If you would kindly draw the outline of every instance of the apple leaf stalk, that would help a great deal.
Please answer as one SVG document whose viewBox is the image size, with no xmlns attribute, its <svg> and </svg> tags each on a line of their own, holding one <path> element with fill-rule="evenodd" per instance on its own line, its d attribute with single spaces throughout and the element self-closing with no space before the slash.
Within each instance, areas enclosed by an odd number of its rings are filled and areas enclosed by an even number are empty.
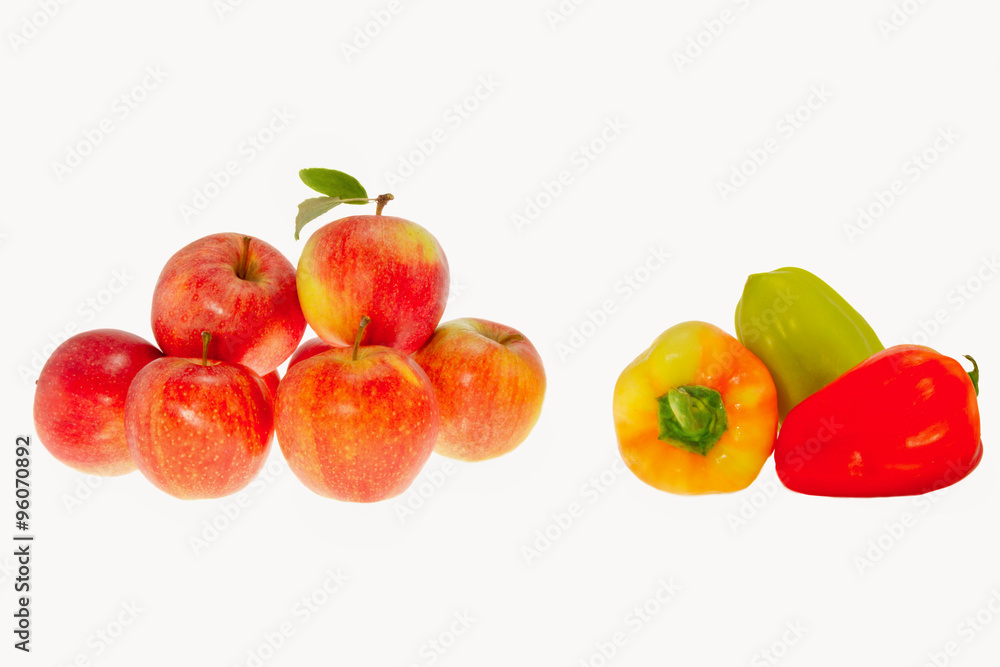
<svg viewBox="0 0 1000 667">
<path fill-rule="evenodd" d="M 298 175 L 304 184 L 326 196 L 307 199 L 298 205 L 298 212 L 295 223 L 295 239 L 298 240 L 302 228 L 309 222 L 341 204 L 361 205 L 373 202 L 377 203 L 376 214 L 380 215 L 385 204 L 394 198 L 391 194 L 384 194 L 374 198 L 369 197 L 364 187 L 354 177 L 339 171 L 319 168 L 301 169 Z"/>
<path fill-rule="evenodd" d="M 243 236 L 243 251 L 241 255 L 237 275 L 242 280 L 246 280 L 248 270 L 250 245 L 252 238 L 249 236 Z"/>
<path fill-rule="evenodd" d="M 208 365 L 208 354 L 209 346 L 211 339 L 211 333 L 207 331 L 203 331 L 201 334 L 202 340 L 202 366 L 207 367 Z"/>
<path fill-rule="evenodd" d="M 352 361 L 357 361 L 361 338 L 362 338 L 364 331 L 370 322 L 370 319 L 367 315 L 362 317 L 356 337 L 354 342 L 352 354 Z"/>
<path fill-rule="evenodd" d="M 515 334 L 506 334 L 501 337 L 497 341 L 500 345 L 507 346 L 514 343 L 521 342 L 527 339 L 520 333 Z"/>
<path fill-rule="evenodd" d="M 385 193 L 378 196 L 376 199 L 377 204 L 376 209 L 376 215 L 381 215 L 384 207 L 388 202 L 394 199 L 393 195 L 389 193 Z"/>
</svg>

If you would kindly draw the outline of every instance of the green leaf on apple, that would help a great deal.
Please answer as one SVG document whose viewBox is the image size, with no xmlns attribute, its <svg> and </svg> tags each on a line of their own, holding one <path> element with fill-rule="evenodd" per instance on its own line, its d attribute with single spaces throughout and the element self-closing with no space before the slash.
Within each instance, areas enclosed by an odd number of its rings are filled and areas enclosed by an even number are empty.
<svg viewBox="0 0 1000 667">
<path fill-rule="evenodd" d="M 298 240 L 301 230 L 307 223 L 342 203 L 342 199 L 335 197 L 320 197 L 307 199 L 298 205 L 298 212 L 295 223 L 295 239 Z"/>
<path fill-rule="evenodd" d="M 299 204 L 295 230 L 295 239 L 298 240 L 301 230 L 307 223 L 342 203 L 360 205 L 370 203 L 366 190 L 355 178 L 343 172 L 320 168 L 301 169 L 298 176 L 309 187 L 327 196 L 308 199 Z"/>
<path fill-rule="evenodd" d="M 329 197 L 344 199 L 367 199 L 368 196 L 365 189 L 357 179 L 343 172 L 335 170 L 319 168 L 300 169 L 299 175 L 301 180 L 310 188 Z M 366 202 L 348 202 L 361 204 Z"/>
</svg>

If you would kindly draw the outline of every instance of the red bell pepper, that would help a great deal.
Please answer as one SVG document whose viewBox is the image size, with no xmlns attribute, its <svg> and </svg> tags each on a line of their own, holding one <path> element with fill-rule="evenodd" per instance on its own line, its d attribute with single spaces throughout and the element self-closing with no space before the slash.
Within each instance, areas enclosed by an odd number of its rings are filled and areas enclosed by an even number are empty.
<svg viewBox="0 0 1000 667">
<path fill-rule="evenodd" d="M 780 481 L 791 490 L 812 495 L 848 497 L 877 497 L 921 494 L 953 484 L 968 475 L 982 459 L 978 402 L 978 367 L 968 374 L 958 362 L 924 346 L 900 345 L 876 353 L 794 407 L 783 422 L 775 446 L 775 464 Z"/>
</svg>

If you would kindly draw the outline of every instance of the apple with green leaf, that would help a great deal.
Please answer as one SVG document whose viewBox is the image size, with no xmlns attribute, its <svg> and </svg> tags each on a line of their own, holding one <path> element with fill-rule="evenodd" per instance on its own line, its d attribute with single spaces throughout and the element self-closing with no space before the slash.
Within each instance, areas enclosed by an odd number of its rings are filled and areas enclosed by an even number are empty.
<svg viewBox="0 0 1000 667">
<path fill-rule="evenodd" d="M 165 353 L 170 356 L 197 357 L 201 354 L 200 333 L 204 331 L 212 331 L 212 341 L 208 358 L 242 364 L 262 376 L 274 370 L 292 354 L 304 334 L 306 324 L 299 305 L 294 267 L 279 251 L 269 244 L 253 237 L 234 233 L 220 233 L 201 238 L 182 248 L 167 261 L 154 288 L 151 319 L 155 339 Z"/>
<path fill-rule="evenodd" d="M 534 346 L 522 333 L 508 326 L 477 318 L 463 318 L 443 323 L 412 357 L 425 372 L 434 387 L 439 407 L 441 424 L 435 452 L 462 461 L 480 461 L 495 458 L 514 450 L 526 439 L 540 416 L 546 387 L 546 376 L 541 358 Z"/>
<path fill-rule="evenodd" d="M 169 494 L 182 499 L 204 499 L 228 496 L 246 487 L 258 474 L 266 459 L 274 432 L 272 399 L 265 381 L 246 366 L 208 358 L 211 337 L 208 332 L 202 332 L 202 358 L 163 357 L 147 365 L 135 377 L 128 391 L 124 414 L 125 432 L 129 450 L 140 472 L 156 486 Z"/>
<path fill-rule="evenodd" d="M 341 172 L 324 169 L 304 169 L 299 176 L 307 185 L 327 196 L 308 200 L 300 204 L 295 237 L 308 221 L 342 203 L 357 204 L 377 202 L 376 214 L 350 216 L 327 224 L 314 232 L 305 244 L 297 266 L 296 283 L 302 311 L 309 325 L 323 341 L 333 346 L 350 346 L 361 318 L 366 315 L 372 319 L 361 344 L 392 347 L 408 354 L 416 350 L 431 334 L 441 318 L 447 301 L 450 278 L 447 260 L 439 243 L 426 229 L 406 219 L 381 214 L 392 194 L 371 199 L 357 180 Z"/>
<path fill-rule="evenodd" d="M 431 455 L 439 428 L 438 409 L 433 387 L 422 369 L 409 357 L 398 350 L 382 346 L 359 346 L 369 318 L 362 318 L 353 347 L 323 351 L 290 367 L 279 385 L 275 416 L 278 443 L 290 468 L 305 486 L 319 495 L 343 501 L 374 502 L 398 496 L 409 487 Z"/>
</svg>

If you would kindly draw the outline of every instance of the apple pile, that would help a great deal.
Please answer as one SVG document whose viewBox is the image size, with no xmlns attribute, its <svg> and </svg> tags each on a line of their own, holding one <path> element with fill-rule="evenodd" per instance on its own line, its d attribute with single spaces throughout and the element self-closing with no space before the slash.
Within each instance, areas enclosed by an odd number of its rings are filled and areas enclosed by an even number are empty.
<svg viewBox="0 0 1000 667">
<path fill-rule="evenodd" d="M 409 487 L 433 452 L 463 461 L 482 461 L 509 453 L 526 439 L 539 416 L 547 382 L 540 355 L 526 337 L 515 329 L 482 319 L 462 318 L 441 324 L 450 282 L 448 264 L 439 243 L 426 229 L 405 219 L 381 214 L 391 195 L 370 198 L 355 178 L 334 170 L 305 169 L 299 178 L 323 195 L 300 204 L 295 238 L 306 223 L 340 204 L 377 203 L 376 214 L 351 216 L 323 225 L 308 238 L 296 269 L 276 248 L 257 238 L 234 233 L 214 234 L 188 244 L 168 260 L 153 290 L 151 325 L 157 346 L 131 333 L 107 328 L 70 337 L 46 360 L 35 389 L 34 418 L 39 438 L 56 459 L 82 472 L 113 477 L 138 470 L 158 488 L 181 499 L 218 498 L 246 488 L 264 465 L 274 434 L 293 474 L 315 493 L 338 500 L 370 502 L 396 497 Z M 319 336 L 301 344 L 307 325 Z M 281 379 L 277 369 L 287 361 L 287 371 Z"/>
</svg>

